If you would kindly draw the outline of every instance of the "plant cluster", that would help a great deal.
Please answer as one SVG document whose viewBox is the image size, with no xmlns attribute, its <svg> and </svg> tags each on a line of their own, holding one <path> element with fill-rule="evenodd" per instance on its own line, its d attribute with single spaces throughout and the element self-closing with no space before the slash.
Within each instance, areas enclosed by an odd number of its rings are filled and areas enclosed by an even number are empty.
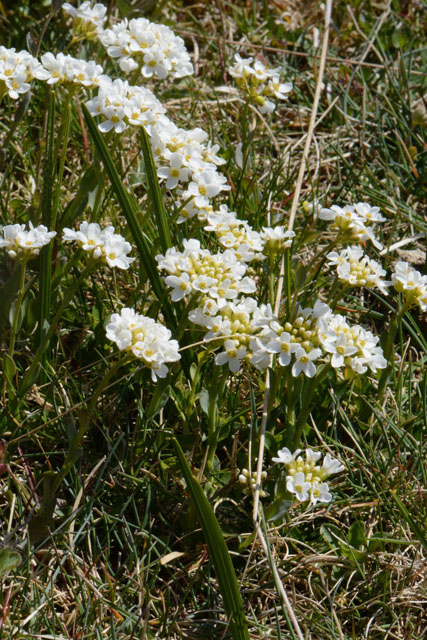
<svg viewBox="0 0 427 640">
<path fill-rule="evenodd" d="M 395 342 L 406 326 L 418 340 L 411 313 L 427 312 L 427 277 L 398 257 L 384 227 L 390 209 L 371 204 L 369 196 L 314 193 L 310 203 L 297 203 L 287 222 L 287 200 L 272 213 L 273 190 L 258 205 L 258 216 L 250 216 L 259 166 L 252 162 L 257 122 L 273 128 L 280 101 L 297 104 L 300 97 L 295 82 L 283 81 L 287 66 L 270 67 L 264 58 L 235 56 L 227 73 L 240 92 L 236 109 L 239 143 L 234 160 L 200 125 L 186 127 L 162 98 L 160 80 L 169 87 L 179 79 L 184 87 L 195 70 L 183 39 L 166 26 L 143 17 L 119 19 L 105 5 L 84 2 L 77 7 L 65 2 L 61 9 L 74 34 L 64 51 L 42 51 L 39 55 L 0 46 L 0 100 L 16 101 L 32 90 L 34 102 L 45 94 L 45 143 L 40 147 L 33 200 L 21 210 L 6 206 L 0 237 L 4 269 L 11 281 L 5 288 L 6 329 L 2 335 L 1 424 L 8 435 L 24 439 L 27 425 L 37 433 L 35 397 L 46 421 L 46 407 L 56 407 L 59 395 L 67 409 L 57 417 L 71 435 L 63 463 L 45 471 L 45 493 L 28 518 L 29 546 L 38 544 L 53 525 L 57 499 L 76 470 L 81 449 L 95 429 L 127 420 L 137 458 L 147 446 L 158 461 L 146 475 L 155 478 L 156 467 L 185 479 L 218 573 L 219 587 L 235 603 L 227 613 L 233 638 L 247 638 L 239 632 L 237 584 L 230 588 L 221 571 L 228 552 L 206 495 L 216 497 L 236 483 L 244 512 L 252 504 L 254 529 L 277 578 L 263 528 L 271 521 L 285 527 L 293 512 L 310 519 L 313 514 L 329 514 L 339 498 L 329 479 L 342 471 L 344 501 L 357 483 L 354 469 L 332 450 L 339 440 L 330 437 L 325 455 L 321 427 L 338 421 L 343 406 L 369 426 L 374 419 L 369 402 L 382 412 L 389 381 L 395 373 Z M 78 412 L 71 406 L 58 372 L 77 365 L 81 346 L 73 340 L 76 325 L 101 360 L 97 368 L 90 356 L 78 384 Z M 78 146 L 72 132 L 81 131 L 82 158 L 94 151 L 80 180 L 80 165 L 73 195 L 62 190 L 71 143 Z M 180 447 L 192 450 L 194 475 Z M 104 414 L 109 389 L 114 397 Z M 55 127 L 54 114 L 61 116 L 61 128 Z M 120 415 L 122 399 L 129 404 Z M 315 420 L 321 414 L 320 434 Z M 139 181 L 131 182 L 134 168 Z M 382 332 L 378 318 L 387 323 Z M 116 452 L 113 437 L 108 446 Z"/>
</svg>

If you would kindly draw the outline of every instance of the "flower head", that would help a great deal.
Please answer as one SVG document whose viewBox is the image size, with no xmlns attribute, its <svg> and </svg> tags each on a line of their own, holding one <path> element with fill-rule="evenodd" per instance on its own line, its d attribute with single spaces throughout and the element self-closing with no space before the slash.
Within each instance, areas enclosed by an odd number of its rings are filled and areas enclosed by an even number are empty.
<svg viewBox="0 0 427 640">
<path fill-rule="evenodd" d="M 402 294 L 405 303 L 408 307 L 419 306 L 423 312 L 427 311 L 427 276 L 420 273 L 416 270 L 410 267 L 409 263 L 402 261 L 398 261 L 394 267 L 394 272 L 392 275 L 392 284 L 397 291 Z"/>
<path fill-rule="evenodd" d="M 332 495 L 329 491 L 329 486 L 324 480 L 331 475 L 343 471 L 345 468 L 338 460 L 334 459 L 327 453 L 321 466 L 317 464 L 321 457 L 321 453 L 308 449 L 304 452 L 304 456 L 300 455 L 301 449 L 296 450 L 292 455 L 289 449 L 285 448 L 278 451 L 278 456 L 271 459 L 284 465 L 286 470 L 286 487 L 289 492 L 296 495 L 297 499 L 301 502 L 309 501 L 313 505 L 318 502 L 327 503 L 332 500 Z"/>
<path fill-rule="evenodd" d="M 63 242 L 77 242 L 80 248 L 91 255 L 96 260 L 102 260 L 107 263 L 109 267 L 117 267 L 121 269 L 128 269 L 135 259 L 127 255 L 132 249 L 131 245 L 119 234 L 115 233 L 114 227 L 108 226 L 102 229 L 98 223 L 89 223 L 85 221 L 80 224 L 78 231 L 68 228 L 64 228 L 63 233 Z"/>
<path fill-rule="evenodd" d="M 30 222 L 28 231 L 24 224 L 5 225 L 2 230 L 4 236 L 0 238 L 0 247 L 5 247 L 10 257 L 22 261 L 26 261 L 37 256 L 41 248 L 49 243 L 52 238 L 56 236 L 56 231 L 49 231 L 43 224 L 36 227 Z"/>
<path fill-rule="evenodd" d="M 177 340 L 171 340 L 171 332 L 164 326 L 150 318 L 137 313 L 132 309 L 124 307 L 119 314 L 114 313 L 106 327 L 107 338 L 115 342 L 120 350 L 132 353 L 134 357 L 142 361 L 151 371 L 152 380 L 156 381 L 158 377 L 165 378 L 169 370 L 166 364 L 180 360 L 179 347 Z"/>
</svg>

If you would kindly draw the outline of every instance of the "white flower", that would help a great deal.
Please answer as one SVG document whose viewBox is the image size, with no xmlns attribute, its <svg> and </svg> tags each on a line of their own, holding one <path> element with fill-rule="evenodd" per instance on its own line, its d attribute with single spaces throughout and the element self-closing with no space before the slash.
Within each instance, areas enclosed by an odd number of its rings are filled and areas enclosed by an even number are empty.
<svg viewBox="0 0 427 640">
<path fill-rule="evenodd" d="M 395 289 L 402 294 L 405 303 L 408 307 L 415 306 L 419 306 L 423 312 L 427 311 L 427 277 L 411 267 L 407 262 L 399 261 L 394 266 L 394 272 L 392 275 L 392 282 Z"/>
<path fill-rule="evenodd" d="M 275 462 L 283 463 L 287 465 L 294 461 L 302 451 L 301 449 L 298 449 L 292 454 L 288 448 L 284 447 L 277 452 L 278 457 L 274 457 L 271 459 Z"/>
<path fill-rule="evenodd" d="M 312 361 L 315 360 L 321 355 L 321 350 L 317 348 L 312 350 L 308 353 L 301 347 L 296 350 L 295 355 L 295 362 L 292 368 L 292 376 L 297 377 L 300 373 L 304 373 L 307 377 L 312 378 L 316 372 L 316 368 Z"/>
<path fill-rule="evenodd" d="M 304 472 L 298 472 L 293 476 L 288 476 L 286 483 L 287 490 L 291 493 L 295 493 L 299 501 L 303 502 L 307 500 L 309 496 L 309 491 L 311 488 L 311 482 L 306 481 Z"/>
<path fill-rule="evenodd" d="M 102 132 L 106 133 L 113 129 L 117 133 L 122 133 L 126 128 L 126 124 L 124 121 L 126 114 L 125 108 L 121 107 L 109 106 L 104 109 L 103 114 L 105 116 L 105 120 L 99 124 L 99 128 Z"/>
<path fill-rule="evenodd" d="M 268 227 L 263 227 L 263 231 L 260 235 L 265 245 L 265 250 L 271 252 L 279 252 L 283 251 L 291 246 L 292 240 L 295 236 L 295 232 L 287 230 L 282 226 L 278 226 L 274 228 Z"/>
<path fill-rule="evenodd" d="M 292 358 L 292 354 L 296 352 L 300 348 L 298 343 L 291 342 L 291 336 L 287 331 L 283 331 L 278 338 L 267 343 L 266 347 L 267 351 L 274 354 L 278 354 L 278 361 L 281 366 L 286 366 L 290 363 Z"/>
<path fill-rule="evenodd" d="M 327 255 L 328 262 L 337 266 L 337 275 L 339 280 L 346 283 L 351 286 L 365 286 L 371 288 L 378 288 L 384 295 L 388 294 L 387 288 L 391 283 L 382 279 L 387 274 L 380 264 L 366 256 L 361 248 L 357 246 L 355 247 L 348 247 L 339 253 L 333 251 Z"/>
<path fill-rule="evenodd" d="M 157 171 L 158 176 L 163 179 L 166 179 L 166 189 L 174 189 L 180 181 L 187 181 L 188 179 L 189 169 L 182 165 L 183 158 L 180 153 L 174 152 L 170 157 L 170 167 L 160 167 Z"/>
<path fill-rule="evenodd" d="M 332 495 L 329 491 L 328 483 L 320 483 L 316 481 L 312 483 L 310 493 L 310 501 L 314 506 L 318 502 L 325 503 L 329 503 L 332 499 Z"/>
<path fill-rule="evenodd" d="M 34 78 L 43 80 L 47 77 L 46 73 L 38 60 L 25 50 L 18 52 L 13 48 L 10 49 L 0 46 L 0 96 L 7 94 L 14 100 L 18 99 L 20 95 L 27 93 L 31 87 L 31 82 Z"/>
<path fill-rule="evenodd" d="M 90 253 L 95 260 L 101 259 L 111 267 L 117 267 L 121 269 L 128 269 L 130 265 L 135 259 L 127 255 L 132 249 L 131 245 L 119 234 L 115 233 L 114 227 L 108 226 L 102 229 L 98 223 L 89 223 L 85 221 L 80 224 L 78 231 L 68 228 L 63 228 L 63 242 L 77 242 L 80 248 L 84 251 Z"/>
<path fill-rule="evenodd" d="M 228 69 L 229 74 L 236 78 L 245 78 L 252 74 L 253 72 L 251 65 L 253 59 L 252 57 L 248 58 L 242 58 L 237 52 L 234 57 L 235 61 L 234 65 Z"/>
<path fill-rule="evenodd" d="M 319 218 L 323 220 L 327 220 L 332 222 L 332 228 L 337 231 L 339 235 L 348 241 L 359 242 L 363 242 L 369 240 L 373 243 L 376 248 L 381 249 L 382 245 L 376 238 L 371 227 L 364 223 L 368 221 L 368 217 L 363 217 L 358 213 L 353 205 L 345 205 L 341 207 L 337 205 L 333 205 L 329 208 L 320 208 L 319 214 Z M 368 215 L 366 208 L 363 208 L 363 212 Z M 369 221 L 374 221 L 373 213 Z M 359 203 L 359 211 L 362 210 Z"/>
<path fill-rule="evenodd" d="M 353 342 L 348 341 L 349 335 L 343 332 L 338 335 L 334 341 L 328 341 L 322 345 L 327 352 L 332 353 L 331 365 L 335 368 L 342 367 L 345 363 L 345 359 L 357 353 L 358 349 L 354 346 Z"/>
<path fill-rule="evenodd" d="M 280 76 L 276 75 L 269 80 L 267 88 L 270 95 L 272 95 L 281 100 L 287 99 L 287 94 L 292 91 L 293 86 L 291 82 L 285 83 L 280 83 Z"/>
<path fill-rule="evenodd" d="M 10 257 L 15 258 L 22 261 L 26 261 L 35 257 L 39 254 L 41 248 L 49 243 L 52 238 L 56 236 L 56 231 L 48 231 L 47 227 L 43 225 L 35 227 L 29 221 L 29 230 L 27 230 L 24 224 L 19 224 L 7 225 L 2 228 L 3 237 L 0 237 L 0 247 L 5 247 Z"/>
<path fill-rule="evenodd" d="M 334 474 L 339 473 L 345 469 L 344 465 L 343 465 L 337 460 L 332 458 L 332 457 L 328 452 L 324 459 L 320 472 L 323 478 L 327 477 Z"/>
<path fill-rule="evenodd" d="M 360 203 L 355 203 L 354 208 L 355 212 L 368 224 L 386 221 L 386 218 L 381 215 L 379 207 L 372 206 L 368 203 Z"/>
<path fill-rule="evenodd" d="M 344 470 L 344 466 L 332 458 L 329 453 L 325 456 L 322 467 L 317 465 L 321 457 L 321 453 L 308 449 L 304 452 L 304 456 L 300 455 L 301 449 L 297 450 L 292 454 L 287 447 L 278 451 L 278 458 L 272 458 L 273 461 L 283 463 L 286 468 L 286 487 L 289 492 L 296 494 L 296 497 L 302 502 L 310 500 L 310 504 L 314 505 L 318 502 L 327 503 L 332 500 L 332 496 L 329 490 L 328 484 L 324 481 L 328 476 L 340 472 Z"/>
<path fill-rule="evenodd" d="M 137 18 L 129 21 L 125 19 L 100 33 L 99 37 L 102 43 L 107 49 L 108 55 L 119 60 L 120 67 L 125 73 L 140 68 L 142 74 L 146 77 L 154 76 L 163 79 L 169 76 L 179 78 L 193 74 L 193 67 L 181 37 L 175 35 L 167 26 L 153 23 L 144 18 Z"/>
<path fill-rule="evenodd" d="M 235 341 L 230 339 L 225 341 L 224 346 L 224 351 L 216 355 L 215 362 L 218 365 L 228 364 L 230 371 L 235 372 L 239 371 L 241 365 L 241 361 L 245 356 L 247 351 L 246 347 L 242 346 L 238 346 Z"/>
<path fill-rule="evenodd" d="M 103 25 L 106 20 L 107 7 L 99 3 L 95 4 L 92 8 L 90 1 L 85 1 L 77 8 L 73 7 L 70 3 L 67 2 L 62 5 L 62 9 L 69 15 L 73 17 L 73 26 L 75 30 L 84 34 L 89 39 L 95 38 L 97 34 L 101 33 Z"/>
<path fill-rule="evenodd" d="M 116 267 L 122 269 L 127 270 L 135 259 L 134 257 L 129 257 L 127 254 L 132 250 L 132 246 L 121 235 L 116 234 L 113 236 L 106 236 L 103 247 L 103 256 L 110 267 Z"/>
</svg>

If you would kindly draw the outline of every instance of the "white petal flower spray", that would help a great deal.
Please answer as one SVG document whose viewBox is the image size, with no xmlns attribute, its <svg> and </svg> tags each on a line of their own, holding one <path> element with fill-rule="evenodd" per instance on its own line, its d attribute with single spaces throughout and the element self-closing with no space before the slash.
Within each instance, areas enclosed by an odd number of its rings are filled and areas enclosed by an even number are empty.
<svg viewBox="0 0 427 640">
<path fill-rule="evenodd" d="M 344 471 L 345 467 L 337 460 L 331 457 L 328 452 L 324 458 L 321 466 L 317 464 L 321 457 L 321 453 L 308 449 L 302 453 L 302 449 L 297 449 L 293 454 L 286 447 L 278 451 L 277 457 L 273 457 L 272 460 L 285 466 L 287 491 L 292 494 L 301 502 L 305 502 L 310 501 L 310 504 L 314 505 L 318 502 L 323 503 L 329 503 L 332 499 L 328 484 L 325 480 L 330 476 Z"/>
</svg>

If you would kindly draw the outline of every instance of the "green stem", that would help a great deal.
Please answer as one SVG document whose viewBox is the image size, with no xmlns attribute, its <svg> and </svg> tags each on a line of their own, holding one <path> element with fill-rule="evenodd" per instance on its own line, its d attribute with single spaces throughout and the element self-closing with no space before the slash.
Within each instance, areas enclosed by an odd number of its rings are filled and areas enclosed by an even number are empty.
<svg viewBox="0 0 427 640">
<path fill-rule="evenodd" d="M 92 269 L 93 265 L 89 264 L 83 271 L 70 289 L 66 291 L 63 301 L 51 322 L 46 332 L 45 332 L 30 366 L 25 374 L 20 386 L 19 385 L 18 393 L 21 402 L 25 393 L 28 389 L 32 381 L 33 376 L 44 352 L 49 343 L 50 339 L 55 331 L 57 323 L 82 282 L 89 274 Z"/>
<path fill-rule="evenodd" d="M 16 302 L 12 324 L 8 355 L 4 356 L 13 361 L 16 338 L 18 330 L 20 311 L 25 293 L 26 261 L 23 261 L 20 265 L 20 277 L 18 295 Z M 2 391 L 3 403 L 6 399 L 6 388 L 8 385 L 9 379 L 5 372 L 7 370 L 5 363 L 4 365 Z M 9 386 L 11 388 L 10 383 Z"/>
<path fill-rule="evenodd" d="M 298 447 L 306 421 L 312 409 L 311 402 L 312 397 L 315 390 L 318 387 L 329 372 L 331 364 L 326 364 L 311 380 L 307 379 L 304 380 L 304 386 L 306 386 L 305 392 L 303 398 L 303 406 L 297 418 L 295 425 L 295 429 L 292 443 L 295 450 Z"/>
<path fill-rule="evenodd" d="M 57 184 L 54 197 L 54 203 L 51 220 L 51 228 L 56 228 L 56 223 L 57 215 L 60 199 L 65 163 L 71 120 L 71 105 L 72 95 L 68 94 L 65 102 L 63 116 L 62 139 L 62 146 L 57 177 Z"/>
<path fill-rule="evenodd" d="M 393 350 L 394 340 L 399 326 L 403 317 L 408 309 L 408 305 L 404 304 L 390 320 L 386 343 L 383 351 L 384 357 L 389 363 L 382 373 L 378 385 L 378 403 L 382 402 L 389 377 L 392 370 L 393 364 L 391 361 Z"/>
<path fill-rule="evenodd" d="M 25 292 L 26 263 L 24 260 L 21 264 L 21 269 L 19 287 L 18 296 L 15 307 L 11 333 L 9 349 L 8 354 L 10 358 L 13 358 L 15 344 L 18 328 L 20 311 Z"/>
<path fill-rule="evenodd" d="M 342 285 L 342 288 L 339 287 L 341 283 L 337 275 L 336 275 L 328 296 L 327 303 L 332 310 L 334 310 L 340 298 L 344 296 L 346 291 L 352 287 L 350 286 Z"/>
<path fill-rule="evenodd" d="M 207 458 L 207 462 L 208 468 L 212 468 L 212 463 L 216 450 L 216 446 L 218 439 L 217 418 L 218 414 L 217 407 L 217 401 L 220 395 L 223 384 L 225 382 L 226 376 L 220 381 L 220 376 L 222 372 L 222 367 L 215 365 L 212 376 L 209 392 L 208 424 L 208 440 L 209 450 Z"/>
<path fill-rule="evenodd" d="M 286 295 L 286 310 L 288 321 L 291 316 L 291 300 L 292 296 L 291 277 L 291 265 L 290 250 L 287 248 L 284 257 L 284 263 L 285 271 L 284 275 L 285 279 Z"/>
<path fill-rule="evenodd" d="M 270 303 L 273 307 L 274 305 L 275 296 L 274 293 L 274 285 L 275 281 L 274 272 L 274 254 L 270 252 L 269 257 L 269 297 Z"/>
</svg>

